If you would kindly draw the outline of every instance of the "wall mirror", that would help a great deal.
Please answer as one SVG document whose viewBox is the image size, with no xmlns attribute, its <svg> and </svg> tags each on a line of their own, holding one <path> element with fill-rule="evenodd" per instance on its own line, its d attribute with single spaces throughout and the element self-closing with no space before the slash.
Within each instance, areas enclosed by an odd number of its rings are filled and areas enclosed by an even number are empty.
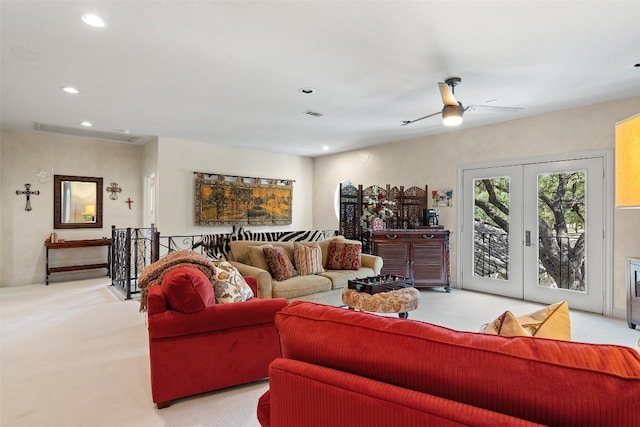
<svg viewBox="0 0 640 427">
<path fill-rule="evenodd" d="M 54 175 L 54 229 L 85 228 L 102 228 L 103 200 L 102 194 L 103 188 L 103 178 L 60 175 Z"/>
</svg>

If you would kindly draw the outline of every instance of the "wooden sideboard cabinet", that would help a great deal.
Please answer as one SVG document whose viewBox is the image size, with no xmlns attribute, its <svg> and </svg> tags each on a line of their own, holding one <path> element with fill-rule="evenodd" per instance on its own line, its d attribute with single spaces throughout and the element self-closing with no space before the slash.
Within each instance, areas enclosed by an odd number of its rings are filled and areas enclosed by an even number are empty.
<svg viewBox="0 0 640 427">
<path fill-rule="evenodd" d="M 56 273 L 95 269 L 106 269 L 107 276 L 110 276 L 111 254 L 111 239 L 93 239 L 89 240 L 70 240 L 62 242 L 58 242 L 54 243 L 49 241 L 45 241 L 46 251 L 46 284 L 48 286 L 51 274 Z M 91 247 L 106 247 L 106 262 L 102 263 L 75 265 L 69 265 L 54 267 L 49 267 L 50 256 L 49 254 L 50 250 L 87 248 Z"/>
<path fill-rule="evenodd" d="M 627 274 L 628 275 L 629 287 L 627 297 L 627 318 L 629 327 L 635 329 L 637 325 L 640 325 L 640 257 L 627 258 L 628 271 Z"/>
<path fill-rule="evenodd" d="M 449 230 L 438 228 L 423 228 L 408 230 L 386 230 L 372 231 L 373 253 L 383 258 L 382 274 L 394 274 L 414 279 L 414 287 L 444 287 L 446 291 L 450 293 L 449 238 L 450 234 Z"/>
</svg>

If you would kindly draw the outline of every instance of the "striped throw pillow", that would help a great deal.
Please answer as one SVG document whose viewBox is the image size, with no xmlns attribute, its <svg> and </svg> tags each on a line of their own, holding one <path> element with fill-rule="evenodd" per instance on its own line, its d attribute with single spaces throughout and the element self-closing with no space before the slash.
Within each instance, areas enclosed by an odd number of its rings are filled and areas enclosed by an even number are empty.
<svg viewBox="0 0 640 427">
<path fill-rule="evenodd" d="M 325 271 L 322 265 L 322 252 L 320 246 L 317 244 L 305 244 L 294 242 L 294 265 L 300 276 L 317 274 Z"/>
</svg>

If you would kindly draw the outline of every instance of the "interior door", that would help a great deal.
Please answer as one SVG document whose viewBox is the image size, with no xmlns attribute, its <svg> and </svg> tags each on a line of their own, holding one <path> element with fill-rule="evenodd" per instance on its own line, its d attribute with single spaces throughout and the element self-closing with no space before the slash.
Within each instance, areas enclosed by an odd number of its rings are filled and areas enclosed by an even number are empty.
<svg viewBox="0 0 640 427">
<path fill-rule="evenodd" d="M 462 288 L 546 303 L 566 300 L 572 308 L 602 313 L 604 306 L 605 261 L 604 250 L 604 196 L 603 158 L 596 157 L 576 160 L 533 163 L 501 167 L 463 170 L 462 284 Z"/>
</svg>

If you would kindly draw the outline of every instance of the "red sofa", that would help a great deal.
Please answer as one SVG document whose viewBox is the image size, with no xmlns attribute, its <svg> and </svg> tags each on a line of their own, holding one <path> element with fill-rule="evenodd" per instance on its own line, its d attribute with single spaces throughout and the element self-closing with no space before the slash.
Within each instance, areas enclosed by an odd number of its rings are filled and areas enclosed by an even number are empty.
<svg viewBox="0 0 640 427">
<path fill-rule="evenodd" d="M 274 299 L 264 300 L 252 298 L 244 302 L 217 304 L 209 292 L 211 285 L 209 281 L 207 294 L 200 308 L 182 298 L 172 307 L 165 292 L 165 282 L 162 286 L 156 285 L 148 287 L 147 303 L 152 399 L 159 409 L 169 406 L 174 399 L 253 381 L 268 377 L 268 365 L 280 354 L 278 340 L 274 324 L 275 313 L 287 305 L 286 299 Z M 244 278 L 257 295 L 257 285 L 254 277 Z"/>
<path fill-rule="evenodd" d="M 638 426 L 640 421 L 640 356 L 634 349 L 612 345 L 597 345 L 528 337 L 506 337 L 456 331 L 426 323 L 387 317 L 305 302 L 294 302 L 276 315 L 276 323 L 283 355 L 270 365 L 270 389 L 259 400 L 257 414 L 262 427 L 349 425 L 362 427 L 395 425 L 410 426 L 518 426 L 539 425 L 562 426 Z"/>
</svg>

